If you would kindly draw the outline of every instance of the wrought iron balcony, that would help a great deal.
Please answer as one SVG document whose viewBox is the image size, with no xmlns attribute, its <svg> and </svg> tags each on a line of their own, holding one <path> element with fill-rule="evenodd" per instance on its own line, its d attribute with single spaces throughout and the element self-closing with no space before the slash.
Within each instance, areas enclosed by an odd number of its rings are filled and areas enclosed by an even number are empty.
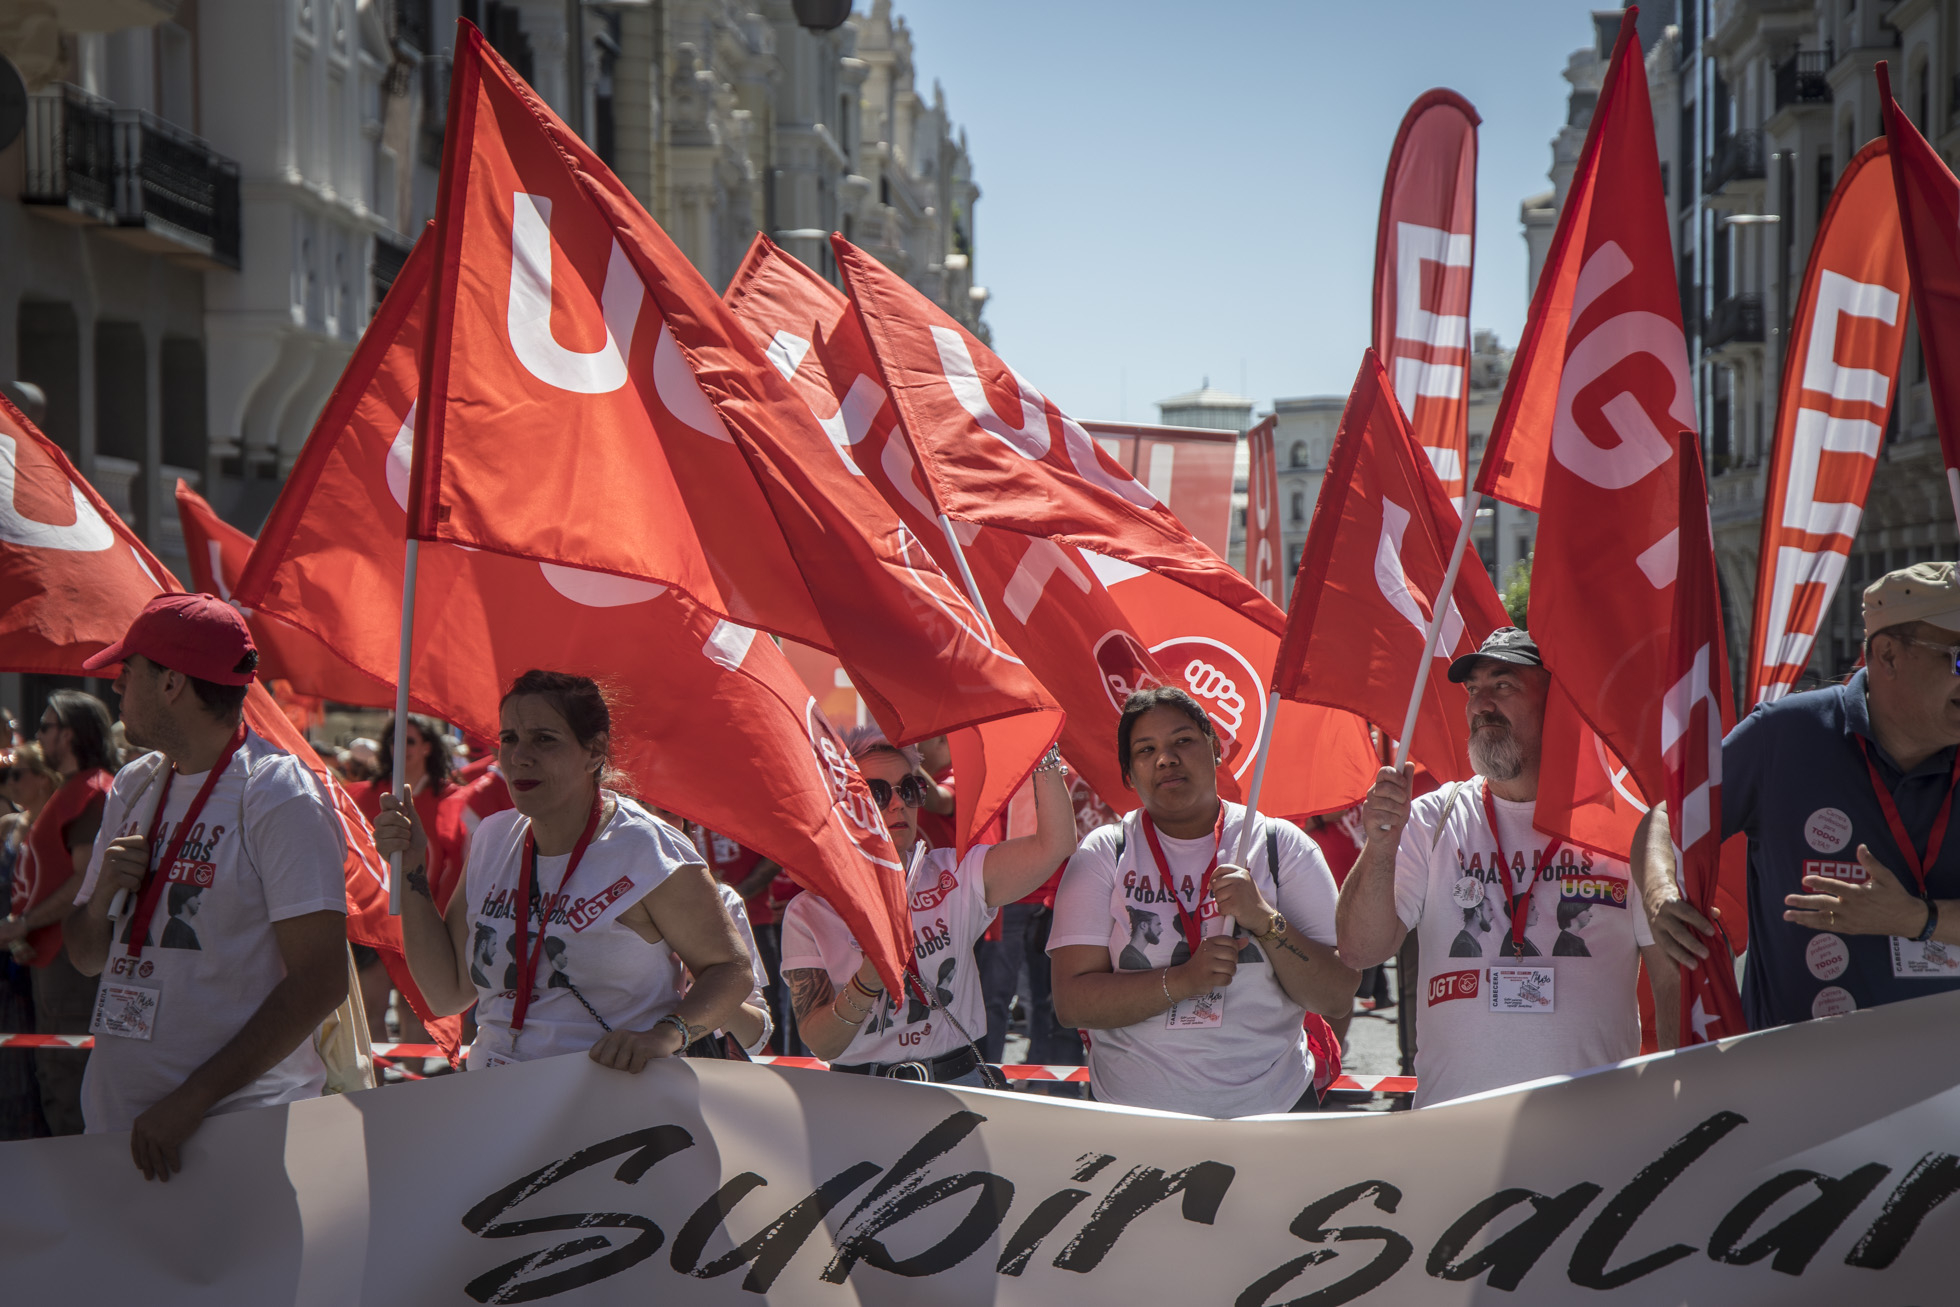
<svg viewBox="0 0 1960 1307">
<path fill-rule="evenodd" d="M 1766 337 L 1763 298 L 1760 292 L 1741 292 L 1718 301 L 1704 323 L 1703 344 L 1706 349 L 1716 349 L 1731 343 L 1762 343 Z"/>
<path fill-rule="evenodd" d="M 1776 109 L 1780 110 L 1794 104 L 1820 104 L 1832 102 L 1833 94 L 1827 78 L 1828 70 L 1835 60 L 1834 45 L 1828 42 L 1822 50 L 1796 50 L 1775 69 L 1774 101 Z"/>
<path fill-rule="evenodd" d="M 1711 194 L 1720 192 L 1729 183 L 1742 180 L 1763 180 L 1766 176 L 1766 147 L 1764 133 L 1759 129 L 1748 129 L 1719 137 L 1707 165 L 1705 190 Z"/>
<path fill-rule="evenodd" d="M 30 96 L 23 201 L 57 210 L 56 216 L 113 227 L 134 244 L 164 252 L 191 252 L 228 268 L 240 266 L 239 168 L 199 138 L 145 112 L 119 109 L 109 102 L 65 83 Z"/>
</svg>

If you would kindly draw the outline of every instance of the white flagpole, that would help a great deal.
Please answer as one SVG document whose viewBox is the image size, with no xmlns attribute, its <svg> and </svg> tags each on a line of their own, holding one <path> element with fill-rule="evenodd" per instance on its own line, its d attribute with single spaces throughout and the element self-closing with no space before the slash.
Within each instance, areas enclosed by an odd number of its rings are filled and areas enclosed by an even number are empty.
<svg viewBox="0 0 1960 1307">
<path fill-rule="evenodd" d="M 393 773 L 390 784 L 393 792 L 399 795 L 402 787 L 407 741 L 412 640 L 418 563 L 418 540 L 411 537 L 406 542 L 393 745 Z M 389 909 L 391 915 L 399 916 L 401 912 L 401 886 L 403 855 L 399 853 L 390 856 Z"/>
<path fill-rule="evenodd" d="M 942 512 L 938 514 L 938 520 L 953 555 L 969 599 L 990 628 L 994 627 L 991 616 L 971 571 L 962 546 L 947 515 Z"/>
<path fill-rule="evenodd" d="M 1234 864 L 1245 867 L 1250 854 L 1254 822 L 1267 765 L 1270 746 L 1281 696 L 1269 688 L 1265 710 L 1255 745 L 1257 752 L 1252 778 L 1246 798 L 1246 818 L 1242 823 Z"/>
<path fill-rule="evenodd" d="M 1431 616 L 1427 626 L 1424 650 L 1410 697 L 1403 728 L 1396 747 L 1394 766 L 1399 770 L 1408 759 L 1421 701 L 1440 636 L 1440 632 L 1473 528 L 1477 510 L 1482 496 L 1478 490 L 1471 489 L 1465 498 L 1462 522 L 1440 591 L 1434 598 Z"/>
</svg>

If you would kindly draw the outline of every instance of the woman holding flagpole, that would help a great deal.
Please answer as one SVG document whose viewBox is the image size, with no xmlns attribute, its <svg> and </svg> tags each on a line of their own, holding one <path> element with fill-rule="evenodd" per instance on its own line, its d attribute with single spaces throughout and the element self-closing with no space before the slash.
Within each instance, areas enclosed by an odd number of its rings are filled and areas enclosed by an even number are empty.
<svg viewBox="0 0 1960 1307">
<path fill-rule="evenodd" d="M 1027 896 L 1069 858 L 1076 846 L 1074 811 L 1066 787 L 1067 768 L 1053 747 L 1034 770 L 1036 832 L 994 844 L 975 844 L 961 858 L 953 848 L 927 848 L 917 820 L 931 785 L 915 752 L 892 744 L 873 726 L 843 732 L 843 741 L 857 762 L 904 866 L 916 963 L 905 975 L 906 994 L 890 995 L 835 908 L 809 891 L 791 901 L 782 922 L 782 969 L 801 1036 L 811 1050 L 841 1072 L 971 1086 L 986 1084 L 975 1040 L 985 1033 L 984 1000 L 973 948 L 1001 907 Z"/>
<path fill-rule="evenodd" d="M 1116 750 L 1127 782 L 1141 803 L 1123 822 L 1091 832 L 1072 859 L 1058 890 L 1049 944 L 1057 1020 L 1087 1033 L 1092 1092 L 1099 1101 L 1220 1118 L 1311 1109 L 1313 1062 L 1302 1027 L 1306 1012 L 1346 1016 L 1360 976 L 1334 952 L 1336 886 L 1319 848 L 1294 824 L 1261 817 L 1217 795 L 1221 743 L 1204 708 L 1182 689 L 1150 688 L 1129 695 L 1119 719 Z M 1254 823 L 1247 868 L 1220 859 L 1239 847 L 1247 822 Z"/>
<path fill-rule="evenodd" d="M 478 1033 L 468 1064 L 474 1070 L 583 1050 L 602 1065 L 634 1073 L 731 1021 L 752 988 L 749 959 L 697 852 L 684 835 L 605 783 L 611 719 L 603 691 L 589 678 L 535 669 L 520 676 L 502 701 L 498 759 L 516 807 L 484 819 L 471 840 L 461 883 L 444 914 L 434 904 L 426 870 L 428 836 L 412 805 L 399 795 L 385 795 L 375 825 L 377 849 L 385 856 L 403 855 L 402 935 L 407 962 L 431 1009 L 444 1016 L 476 1004 Z M 683 964 L 693 981 L 682 993 Z"/>
</svg>

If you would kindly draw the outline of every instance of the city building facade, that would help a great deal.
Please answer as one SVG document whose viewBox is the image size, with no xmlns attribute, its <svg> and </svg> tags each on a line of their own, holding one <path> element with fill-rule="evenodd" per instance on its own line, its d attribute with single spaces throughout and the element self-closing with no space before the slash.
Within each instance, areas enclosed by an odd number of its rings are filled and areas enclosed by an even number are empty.
<svg viewBox="0 0 1960 1307">
<path fill-rule="evenodd" d="M 801 28 L 792 0 L 10 0 L 0 7 L 0 49 L 28 92 L 28 128 L 0 154 L 0 382 L 173 571 L 188 575 L 172 491 L 181 476 L 237 526 L 256 532 L 369 319 L 434 210 L 457 19 L 466 17 L 623 179 L 711 284 L 723 288 L 758 230 L 836 280 L 828 233 L 839 231 L 896 270 L 983 340 L 986 290 L 974 277 L 978 188 L 966 143 L 939 88 L 919 90 L 909 28 L 884 0 L 826 32 Z"/>
<path fill-rule="evenodd" d="M 1709 493 L 1723 609 L 1736 685 L 1741 686 L 1751 632 L 1767 474 L 1792 316 L 1819 221 L 1848 160 L 1883 131 L 1874 65 L 1889 59 L 1901 107 L 1951 166 L 1960 151 L 1960 0 L 1666 0 L 1643 8 L 1640 28 L 1673 236 Z M 1915 325 L 1908 331 L 1903 368 L 1864 515 L 1837 593 L 1820 626 L 1809 671 L 1822 679 L 1845 674 L 1862 654 L 1862 588 L 1886 571 L 1960 551 Z M 1612 47 L 1620 10 L 1594 12 L 1594 44 L 1571 57 L 1568 121 L 1553 141 L 1552 191 L 1525 199 L 1520 210 L 1535 285 Z"/>
</svg>

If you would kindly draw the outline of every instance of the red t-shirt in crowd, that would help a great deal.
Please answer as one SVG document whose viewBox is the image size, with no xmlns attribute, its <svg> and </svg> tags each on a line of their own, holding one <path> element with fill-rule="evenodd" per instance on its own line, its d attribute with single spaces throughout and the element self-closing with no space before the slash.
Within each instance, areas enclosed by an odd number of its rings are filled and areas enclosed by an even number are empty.
<svg viewBox="0 0 1960 1307">
<path fill-rule="evenodd" d="M 72 775 L 46 803 L 23 841 L 12 880 L 10 914 L 20 917 L 54 893 L 76 868 L 71 865 L 69 831 L 93 807 L 98 814 L 115 777 L 109 770 L 98 768 Z M 64 936 L 60 919 L 27 935 L 27 942 L 36 949 L 30 965 L 41 967 L 49 965 L 61 950 Z"/>
<path fill-rule="evenodd" d="M 467 844 L 467 831 L 458 819 L 458 812 L 449 801 L 464 792 L 464 788 L 446 784 L 439 789 L 429 785 L 414 794 L 415 812 L 429 839 L 427 869 L 432 900 L 439 912 L 445 911 L 452 890 L 463 869 Z M 387 782 L 379 780 L 352 784 L 346 787 L 357 807 L 372 823 L 379 814 L 381 797 L 388 789 Z"/>
<path fill-rule="evenodd" d="M 703 831 L 704 854 L 713 873 L 719 880 L 731 886 L 739 886 L 764 859 L 762 855 L 729 838 L 710 831 Z M 777 918 L 769 890 L 783 878 L 778 875 L 765 890 L 744 900 L 744 908 L 752 927 L 774 923 Z"/>
<path fill-rule="evenodd" d="M 1327 815 L 1318 822 L 1307 824 L 1307 832 L 1320 848 L 1332 872 L 1336 885 L 1341 885 L 1358 859 L 1362 837 L 1358 807 Z"/>
</svg>

